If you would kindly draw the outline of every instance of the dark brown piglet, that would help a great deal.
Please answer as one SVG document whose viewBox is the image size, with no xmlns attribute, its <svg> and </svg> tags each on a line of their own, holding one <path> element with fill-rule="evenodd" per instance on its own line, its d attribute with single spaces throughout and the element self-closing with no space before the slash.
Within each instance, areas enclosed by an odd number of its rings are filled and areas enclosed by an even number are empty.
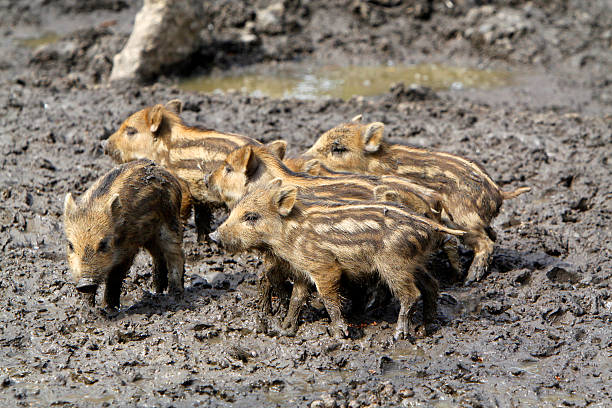
<svg viewBox="0 0 612 408">
<path fill-rule="evenodd" d="M 180 215 L 182 196 L 181 186 L 178 180 L 168 171 L 148 160 L 138 160 L 118 166 L 97 180 L 76 202 L 70 193 L 66 194 L 64 206 L 64 228 L 67 241 L 67 255 L 70 268 L 77 290 L 88 295 L 91 305 L 95 304 L 95 292 L 100 284 L 105 283 L 104 299 L 107 306 L 113 308 L 119 307 L 121 286 L 140 248 L 144 248 L 152 255 L 154 266 L 153 276 L 155 292 L 162 292 L 169 286 L 170 293 L 183 294 L 184 258 L 182 248 L 183 226 Z"/>
</svg>

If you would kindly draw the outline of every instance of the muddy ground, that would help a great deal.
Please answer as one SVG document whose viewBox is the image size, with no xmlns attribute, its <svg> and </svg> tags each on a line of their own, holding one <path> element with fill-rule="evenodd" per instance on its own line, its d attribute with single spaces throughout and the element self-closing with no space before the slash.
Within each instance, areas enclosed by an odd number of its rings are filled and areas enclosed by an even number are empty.
<svg viewBox="0 0 612 408">
<path fill-rule="evenodd" d="M 608 406 L 612 403 L 611 188 L 612 118 L 612 13 L 609 1 L 512 1 L 507 8 L 494 1 L 483 10 L 474 1 L 436 2 L 418 1 L 292 2 L 297 17 L 274 34 L 262 34 L 263 45 L 236 56 L 231 43 L 219 40 L 207 59 L 190 61 L 202 70 L 248 63 L 273 64 L 280 60 L 299 58 L 310 63 L 329 60 L 347 63 L 393 60 L 398 63 L 431 62 L 502 69 L 522 73 L 515 85 L 489 91 L 468 90 L 427 93 L 396 87 L 380 97 L 309 101 L 256 98 L 238 94 L 210 95 L 183 92 L 174 87 L 176 77 L 171 70 L 152 85 L 107 84 L 113 56 L 125 43 L 139 4 L 113 0 L 79 2 L 1 2 L 0 172 L 0 406 L 439 406 Z M 507 202 L 494 224 L 499 236 L 489 276 L 470 288 L 448 280 L 448 266 L 442 258 L 430 266 L 441 281 L 439 331 L 414 342 L 391 342 L 396 304 L 364 314 L 348 314 L 353 326 L 350 339 L 334 340 L 327 332 L 328 318 L 315 298 L 305 311 L 296 338 L 280 336 L 278 315 L 262 319 L 256 310 L 257 274 L 263 265 L 256 255 L 229 256 L 218 249 L 196 244 L 193 224 L 186 231 L 186 293 L 183 300 L 151 293 L 151 260 L 141 254 L 124 285 L 121 312 L 111 315 L 84 307 L 67 271 L 61 220 L 64 193 L 81 191 L 114 165 L 98 146 L 131 112 L 175 97 L 184 100 L 186 122 L 220 130 L 243 133 L 264 141 L 287 138 L 292 154 L 307 148 L 320 133 L 361 112 L 367 121 L 384 121 L 390 139 L 455 153 L 479 160 L 506 191 L 527 184 L 534 191 Z M 253 4 L 228 12 L 221 2 L 211 2 L 222 27 L 241 26 Z M 37 48 L 25 47 L 20 40 L 52 31 L 62 37 L 58 42 Z M 462 251 L 463 266 L 469 265 L 471 253 Z"/>
</svg>

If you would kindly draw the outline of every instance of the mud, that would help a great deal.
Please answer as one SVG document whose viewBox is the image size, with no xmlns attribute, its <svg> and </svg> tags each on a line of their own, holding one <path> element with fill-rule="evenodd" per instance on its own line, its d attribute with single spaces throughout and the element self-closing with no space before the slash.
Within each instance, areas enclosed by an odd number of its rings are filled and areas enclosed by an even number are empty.
<svg viewBox="0 0 612 408">
<path fill-rule="evenodd" d="M 328 58 L 346 65 L 392 59 L 399 63 L 443 63 L 532 73 L 524 81 L 493 90 L 432 91 L 398 85 L 380 97 L 304 100 L 259 98 L 238 94 L 199 94 L 176 89 L 179 78 L 168 74 L 153 85 L 106 84 L 113 57 L 127 39 L 138 6 L 119 1 L 3 3 L 0 84 L 0 200 L 0 405 L 5 406 L 361 406 L 609 406 L 612 400 L 612 299 L 611 168 L 612 138 L 611 13 L 608 1 L 511 2 L 512 8 L 492 1 L 492 10 L 477 7 L 473 1 L 356 1 L 322 7 L 323 2 L 309 1 L 293 23 L 266 37 L 255 61 L 273 66 L 279 60 L 298 57 L 311 62 Z M 328 318 L 316 297 L 305 310 L 296 338 L 280 336 L 279 317 L 261 318 L 256 310 L 257 276 L 263 264 L 253 253 L 230 257 L 215 247 L 197 244 L 192 220 L 186 231 L 186 292 L 183 300 L 150 292 L 151 259 L 140 254 L 126 279 L 119 313 L 85 308 L 68 274 L 61 223 L 62 200 L 68 190 L 79 194 L 113 165 L 98 146 L 132 111 L 175 98 L 183 99 L 187 123 L 253 136 L 265 142 L 282 137 L 289 141 L 289 154 L 304 150 L 324 131 L 362 112 L 366 121 L 384 121 L 389 139 L 465 155 L 480 161 L 505 190 L 529 184 L 534 191 L 504 203 L 503 211 L 494 222 L 498 237 L 490 272 L 482 282 L 469 287 L 448 280 L 449 267 L 440 257 L 430 267 L 442 282 L 437 331 L 414 342 L 390 342 L 398 305 L 349 315 L 352 338 L 338 341 L 328 335 Z M 34 48 L 25 47 L 21 41 L 57 32 L 60 40 Z M 221 41 L 213 64 L 236 64 Z M 237 25 L 249 7 L 222 16 L 223 25 Z M 462 261 L 467 266 L 473 254 L 463 248 Z M 276 298 L 274 306 L 282 312 L 286 304 Z"/>
</svg>

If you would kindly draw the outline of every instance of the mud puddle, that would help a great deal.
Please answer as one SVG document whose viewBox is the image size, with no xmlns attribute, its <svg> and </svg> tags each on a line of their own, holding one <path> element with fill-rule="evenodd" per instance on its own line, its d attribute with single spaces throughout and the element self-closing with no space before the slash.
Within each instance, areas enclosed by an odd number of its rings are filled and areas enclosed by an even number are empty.
<svg viewBox="0 0 612 408">
<path fill-rule="evenodd" d="M 382 94 L 388 91 L 392 84 L 400 82 L 425 86 L 437 90 L 458 90 L 470 88 L 487 89 L 502 87 L 513 83 L 515 76 L 508 72 L 457 67 L 435 64 L 424 64 L 411 66 L 401 65 L 359 66 L 325 66 L 293 65 L 276 68 L 264 67 L 251 68 L 243 72 L 229 74 L 215 73 L 210 75 L 193 77 L 180 82 L 179 87 L 184 90 L 209 93 L 216 92 L 238 91 L 255 96 L 265 96 L 277 98 L 315 99 L 329 97 L 347 100 L 354 96 L 373 96 Z"/>
</svg>

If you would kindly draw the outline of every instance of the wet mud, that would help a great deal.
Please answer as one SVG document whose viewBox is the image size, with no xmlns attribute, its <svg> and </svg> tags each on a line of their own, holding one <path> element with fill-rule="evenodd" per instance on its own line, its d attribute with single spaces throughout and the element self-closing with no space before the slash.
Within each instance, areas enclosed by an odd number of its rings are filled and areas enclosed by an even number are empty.
<svg viewBox="0 0 612 408">
<path fill-rule="evenodd" d="M 400 406 L 609 406 L 612 400 L 612 232 L 612 78 L 609 72 L 611 11 L 604 2 L 514 2 L 511 9 L 492 1 L 493 12 L 468 2 L 353 1 L 351 6 L 325 8 L 313 1 L 293 26 L 295 41 L 276 59 L 330 57 L 350 65 L 361 55 L 366 62 L 392 57 L 402 63 L 453 61 L 467 66 L 533 73 L 521 82 L 492 90 L 436 90 L 397 84 L 380 96 L 308 100 L 261 98 L 238 93 L 204 94 L 178 89 L 179 78 L 168 74 L 150 85 L 106 83 L 114 55 L 126 41 L 137 6 L 120 1 L 10 3 L 1 19 L 0 113 L 0 406 L 315 406 L 319 407 Z M 383 121 L 388 139 L 464 155 L 482 163 L 504 190 L 531 185 L 532 191 L 506 203 L 493 224 L 498 234 L 490 271 L 483 281 L 468 287 L 453 281 L 445 257 L 435 257 L 429 267 L 441 282 L 437 331 L 413 341 L 391 342 L 398 306 L 392 302 L 359 313 L 347 306 L 351 338 L 337 341 L 328 334 L 329 319 L 315 295 L 304 310 L 296 337 L 284 337 L 279 326 L 287 302 L 274 298 L 275 316 L 261 316 L 257 309 L 257 276 L 264 266 L 257 254 L 228 255 L 217 247 L 197 243 L 193 218 L 185 230 L 186 290 L 183 299 L 151 293 L 152 259 L 139 254 L 124 284 L 119 312 L 87 308 L 74 288 L 67 266 L 61 218 L 65 193 L 81 194 L 97 178 L 114 165 L 99 146 L 131 112 L 176 98 L 184 100 L 186 123 L 248 135 L 265 142 L 284 137 L 289 143 L 289 154 L 303 151 L 324 131 L 361 113 L 366 121 Z M 21 41 L 57 32 L 61 39 L 31 48 Z M 267 49 L 258 63 L 274 65 L 273 52 Z M 460 252 L 466 268 L 473 254 L 464 246 Z M 276 34 L 264 45 L 281 47 L 283 40 Z M 320 35 L 307 21 L 320 16 Z M 215 62 L 232 62 L 217 55 Z M 402 21 L 410 30 L 397 28 Z"/>
</svg>

